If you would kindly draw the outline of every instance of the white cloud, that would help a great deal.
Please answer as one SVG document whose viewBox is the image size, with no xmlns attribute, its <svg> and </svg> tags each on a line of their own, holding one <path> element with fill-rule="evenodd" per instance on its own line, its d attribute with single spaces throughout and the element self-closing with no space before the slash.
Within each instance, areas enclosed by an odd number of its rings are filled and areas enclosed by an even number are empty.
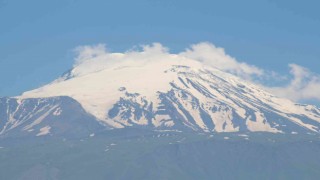
<svg viewBox="0 0 320 180">
<path fill-rule="evenodd" d="M 290 71 L 292 77 L 290 81 L 287 85 L 280 87 L 266 87 L 266 89 L 277 95 L 281 97 L 285 97 L 295 101 L 316 100 L 320 100 L 320 76 L 311 72 L 310 70 L 304 67 L 294 64 L 290 64 L 289 66 L 291 70 Z"/>
<path fill-rule="evenodd" d="M 184 56 L 190 58 L 190 59 L 194 59 L 207 64 L 215 67 L 221 70 L 229 72 L 237 75 L 243 77 L 241 78 L 250 79 L 252 75 L 256 75 L 260 76 L 264 74 L 263 70 L 255 66 L 246 64 L 247 63 L 237 61 L 236 59 L 232 57 L 225 53 L 224 49 L 216 46 L 210 43 L 204 42 L 201 43 L 192 45 L 190 49 L 188 49 L 184 52 L 180 53 L 181 56 Z"/>
<path fill-rule="evenodd" d="M 80 46 L 78 47 L 74 50 L 77 55 L 77 56 L 75 59 L 75 66 L 79 65 L 80 64 L 87 62 L 85 61 L 90 61 L 96 59 L 94 58 L 100 57 L 106 54 L 106 45 L 104 44 L 97 44 L 99 45 L 89 46 Z"/>
<path fill-rule="evenodd" d="M 163 46 L 159 43 L 154 43 L 151 45 L 142 45 L 140 50 L 134 50 L 128 51 L 124 53 L 109 53 L 106 49 L 105 44 L 100 44 L 93 46 L 81 46 L 76 48 L 75 51 L 77 55 L 74 66 L 80 71 L 77 73 L 85 74 L 94 71 L 100 70 L 106 68 L 112 64 L 120 62 L 125 60 L 128 61 L 133 60 L 138 61 L 142 61 L 147 59 L 151 61 L 159 60 L 163 60 L 164 56 L 170 56 L 169 49 Z M 191 47 L 182 52 L 174 55 L 184 58 L 188 58 L 196 60 L 217 68 L 237 75 L 243 77 L 241 78 L 250 79 L 254 75 L 261 76 L 264 72 L 263 70 L 252 65 L 237 61 L 236 59 L 226 54 L 223 48 L 219 48 L 212 44 L 204 42 L 192 45 Z"/>
<path fill-rule="evenodd" d="M 131 63 L 135 65 L 148 62 L 153 61 L 168 59 L 169 54 L 167 48 L 163 46 L 159 43 L 154 43 L 150 45 L 141 45 L 139 50 L 132 50 L 122 53 L 112 53 L 107 51 L 105 44 L 100 44 L 92 46 L 80 46 L 74 49 L 76 55 L 74 66 L 72 73 L 75 76 L 80 76 L 99 71 L 107 68 L 114 67 L 115 64 L 119 64 L 125 61 L 126 64 Z"/>
<path fill-rule="evenodd" d="M 83 75 L 111 67 L 115 64 L 120 64 L 125 61 L 128 64 L 137 65 L 154 61 L 172 60 L 173 57 L 183 59 L 187 58 L 196 60 L 202 62 L 208 66 L 212 66 L 224 71 L 229 72 L 249 81 L 253 81 L 253 79 L 267 90 L 278 96 L 290 99 L 295 101 L 312 100 L 316 99 L 320 101 L 320 76 L 301 66 L 294 64 L 289 65 L 290 69 L 291 79 L 288 79 L 287 76 L 282 76 L 275 72 L 266 70 L 237 60 L 226 53 L 224 49 L 207 42 L 197 43 L 192 45 L 184 51 L 176 54 L 170 54 L 169 49 L 158 43 L 154 43 L 150 45 L 142 45 L 140 48 L 121 53 L 112 53 L 107 51 L 105 44 L 100 44 L 93 46 L 81 46 L 76 48 L 75 51 L 77 55 L 72 73 L 76 76 Z M 268 87 L 262 84 L 266 81 L 279 81 L 279 79 L 289 81 L 289 83 L 283 86 L 275 87 Z M 260 77 L 258 80 L 254 77 Z"/>
</svg>

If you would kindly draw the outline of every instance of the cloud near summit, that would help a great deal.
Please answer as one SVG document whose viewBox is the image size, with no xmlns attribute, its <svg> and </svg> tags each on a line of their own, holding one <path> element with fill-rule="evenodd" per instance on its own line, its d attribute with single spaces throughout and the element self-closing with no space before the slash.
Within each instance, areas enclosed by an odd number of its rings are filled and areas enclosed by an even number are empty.
<svg viewBox="0 0 320 180">
<path fill-rule="evenodd" d="M 304 101 L 313 100 L 320 101 L 320 77 L 319 75 L 312 72 L 308 69 L 304 67 L 300 66 L 296 64 L 289 64 L 290 69 L 290 73 L 292 77 L 289 83 L 286 85 L 279 87 L 267 87 L 268 90 L 281 97 L 285 97 L 294 101 L 299 101 L 303 100 Z"/>
<path fill-rule="evenodd" d="M 224 49 L 216 46 L 210 43 L 202 42 L 203 43 L 194 44 L 192 45 L 184 51 L 176 54 L 169 53 L 169 49 L 165 47 L 159 43 L 154 43 L 150 45 L 141 45 L 140 48 L 133 50 L 129 50 L 123 53 L 114 53 L 108 52 L 105 44 L 100 44 L 92 46 L 80 46 L 75 49 L 76 55 L 75 62 L 74 66 L 80 69 L 82 66 L 86 68 L 81 69 L 82 72 L 79 71 L 78 73 L 88 73 L 96 70 L 103 69 L 115 63 L 118 63 L 122 61 L 132 61 L 136 63 L 144 61 L 154 61 L 158 60 L 161 61 L 170 59 L 173 55 L 177 58 L 187 58 L 199 61 L 207 65 L 212 66 L 221 70 L 235 74 L 243 78 L 249 78 L 254 75 L 260 76 L 264 74 L 263 70 L 255 66 L 247 64 L 246 63 L 237 61 L 236 59 L 225 53 Z"/>
<path fill-rule="evenodd" d="M 190 45 L 192 46 L 179 54 L 179 55 L 202 62 L 211 66 L 213 66 L 221 70 L 233 73 L 242 77 L 249 77 L 252 75 L 263 75 L 263 70 L 256 67 L 255 66 L 246 64 L 247 63 L 237 61 L 236 59 L 225 53 L 225 50 L 210 43 L 204 42 L 201 43 L 192 45 Z"/>
<path fill-rule="evenodd" d="M 123 62 L 135 64 L 140 63 L 146 63 L 150 61 L 158 61 L 169 60 L 173 58 L 186 58 L 196 60 L 208 65 L 233 74 L 242 78 L 256 83 L 276 95 L 296 101 L 305 101 L 317 99 L 320 102 L 320 93 L 318 92 L 320 88 L 320 76 L 311 72 L 307 69 L 301 66 L 294 64 L 289 64 L 291 78 L 288 80 L 287 84 L 277 87 L 269 87 L 264 85 L 267 78 L 270 81 L 278 80 L 280 76 L 276 73 L 271 71 L 271 72 L 247 63 L 238 61 L 237 59 L 227 54 L 224 49 L 208 42 L 202 42 L 200 43 L 191 45 L 182 52 L 174 54 L 170 53 L 168 48 L 159 43 L 154 43 L 150 45 L 142 45 L 137 48 L 132 49 L 122 53 L 114 53 L 108 51 L 105 44 L 99 44 L 91 46 L 80 46 L 75 49 L 76 55 L 73 74 L 76 75 L 81 75 L 111 67 L 115 64 Z"/>
</svg>

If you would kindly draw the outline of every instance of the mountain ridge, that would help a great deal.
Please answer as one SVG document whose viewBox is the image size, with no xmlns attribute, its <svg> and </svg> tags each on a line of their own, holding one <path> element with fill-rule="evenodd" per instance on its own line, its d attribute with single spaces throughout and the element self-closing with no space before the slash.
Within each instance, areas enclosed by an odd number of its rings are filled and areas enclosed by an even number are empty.
<svg viewBox="0 0 320 180">
<path fill-rule="evenodd" d="M 19 99 L 15 98 L 0 98 L 0 117 L 1 121 L 0 126 L 0 136 L 5 137 L 15 137 L 38 136 L 63 136 L 67 135 L 71 137 L 76 136 L 90 135 L 90 134 L 103 129 L 93 116 L 85 112 L 85 111 L 77 101 L 67 96 L 59 96 L 61 97 L 38 98 Z"/>
</svg>

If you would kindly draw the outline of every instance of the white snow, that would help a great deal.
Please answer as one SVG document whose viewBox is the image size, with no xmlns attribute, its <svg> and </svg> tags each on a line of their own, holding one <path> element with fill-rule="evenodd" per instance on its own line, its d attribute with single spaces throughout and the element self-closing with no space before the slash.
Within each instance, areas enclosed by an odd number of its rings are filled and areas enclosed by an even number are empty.
<svg viewBox="0 0 320 180">
<path fill-rule="evenodd" d="M 132 101 L 142 105 L 144 99 L 156 109 L 160 107 L 159 92 L 166 93 L 173 89 L 171 83 L 175 84 L 178 88 L 172 92 L 177 99 L 175 100 L 168 100 L 180 115 L 182 124 L 194 130 L 201 130 L 207 132 L 238 132 L 241 128 L 234 123 L 234 119 L 240 117 L 249 130 L 253 132 L 262 131 L 276 133 L 282 133 L 281 128 L 273 119 L 267 119 L 262 110 L 278 115 L 304 128 L 317 132 L 318 130 L 316 126 L 304 122 L 300 119 L 289 115 L 292 114 L 300 115 L 320 123 L 320 117 L 313 110 L 319 112 L 319 110 L 311 106 L 300 106 L 288 100 L 276 97 L 262 90 L 257 86 L 246 82 L 237 77 L 214 68 L 210 68 L 206 67 L 200 62 L 170 54 L 163 55 L 162 60 L 154 60 L 152 54 L 145 55 L 142 51 L 140 55 L 138 52 L 135 56 L 143 60 L 136 61 L 125 54 L 114 53 L 102 58 L 120 58 L 119 62 L 116 61 L 97 69 L 93 69 L 87 61 L 89 70 L 79 69 L 76 65 L 72 71 L 74 77 L 67 80 L 60 78 L 49 84 L 34 90 L 23 93 L 19 98 L 21 102 L 26 98 L 48 97 L 59 96 L 69 96 L 81 103 L 85 110 L 96 117 L 101 121 L 115 128 L 124 128 L 125 126 L 142 125 L 148 125 L 149 121 L 143 116 L 137 120 L 134 113 L 135 109 L 131 107 L 131 117 L 129 121 L 120 117 L 109 118 L 107 113 L 120 98 L 124 96 L 126 92 L 133 93 L 140 93 L 139 97 L 130 99 Z M 175 126 L 176 122 L 167 114 L 157 115 L 152 119 L 152 124 L 156 127 L 164 127 L 171 128 Z M 56 116 L 60 115 L 62 111 L 59 107 L 52 107 L 49 111 L 35 121 L 23 128 L 27 130 L 40 123 L 50 113 Z M 201 116 L 200 109 L 204 110 L 209 115 L 215 128 L 209 129 Z M 188 117 L 181 108 L 185 109 L 191 116 L 195 122 L 191 122 Z M 12 114 L 9 120 L 11 124 L 17 123 Z M 201 87 L 201 91 L 193 86 L 189 81 L 193 82 Z M 250 116 L 246 113 L 255 112 Z M 195 99 L 200 104 L 195 104 Z M 121 109 L 122 112 L 129 109 Z M 6 126 L 0 133 L 4 132 Z"/>
<path fill-rule="evenodd" d="M 55 106 L 54 106 L 51 108 L 45 113 L 38 118 L 30 124 L 24 127 L 23 130 L 28 130 L 35 126 L 36 125 L 40 124 L 55 108 L 57 108 L 58 105 L 57 105 Z"/>
<path fill-rule="evenodd" d="M 215 112 L 216 113 L 210 113 L 211 118 L 212 118 L 215 125 L 215 129 L 213 129 L 217 132 L 235 132 L 239 131 L 239 127 L 234 127 L 232 121 L 231 121 L 233 118 L 232 112 L 228 109 L 223 109 L 223 110 Z"/>
<path fill-rule="evenodd" d="M 59 96 L 63 95 L 72 97 L 80 102 L 86 110 L 97 117 L 102 120 L 106 120 L 106 109 L 110 109 L 115 102 L 118 101 L 123 92 L 118 90 L 121 87 L 125 87 L 128 92 L 132 92 L 142 94 L 148 99 L 157 99 L 157 91 L 165 92 L 170 89 L 170 82 L 177 77 L 177 74 L 172 72 L 164 73 L 164 69 L 169 69 L 173 63 L 168 63 L 168 61 L 164 61 L 160 64 L 151 62 L 143 66 L 139 65 L 134 65 L 128 66 L 124 64 L 82 76 L 70 79 L 66 81 L 62 81 L 50 84 L 32 91 L 26 92 L 22 95 L 23 98 L 34 97 L 42 97 Z"/>
<path fill-rule="evenodd" d="M 171 127 L 174 126 L 174 121 L 167 121 L 163 124 L 167 127 Z"/>
<path fill-rule="evenodd" d="M 153 120 L 152 118 L 152 123 L 156 126 L 154 127 L 159 127 L 163 125 L 163 124 L 168 127 L 170 127 L 174 125 L 174 122 L 172 121 L 170 116 L 168 115 L 161 115 L 157 114 Z"/>
<path fill-rule="evenodd" d="M 248 135 L 246 134 L 240 134 L 237 136 L 244 137 L 248 137 Z"/>
<path fill-rule="evenodd" d="M 54 116 L 59 116 L 62 112 L 61 108 L 59 106 L 53 113 Z"/>
<path fill-rule="evenodd" d="M 181 133 L 182 131 L 174 129 L 169 129 L 167 130 L 154 130 L 157 132 L 177 132 Z"/>
<path fill-rule="evenodd" d="M 43 136 L 49 134 L 50 132 L 51 127 L 50 126 L 46 126 L 42 128 L 41 127 L 40 132 L 35 136 Z"/>
<path fill-rule="evenodd" d="M 264 120 L 266 120 L 266 119 L 263 114 L 259 112 L 255 112 L 255 116 L 256 120 L 254 121 L 250 119 L 252 117 L 248 117 L 247 121 L 246 122 L 248 129 L 253 132 L 263 131 L 267 132 L 271 132 L 275 133 L 282 132 L 276 129 L 277 128 L 272 128 L 268 122 Z"/>
</svg>

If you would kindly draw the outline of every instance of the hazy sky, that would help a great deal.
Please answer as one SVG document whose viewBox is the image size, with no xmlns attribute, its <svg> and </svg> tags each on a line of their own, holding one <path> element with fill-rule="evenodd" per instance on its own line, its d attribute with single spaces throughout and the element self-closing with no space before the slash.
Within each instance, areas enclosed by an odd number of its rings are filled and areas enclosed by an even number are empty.
<svg viewBox="0 0 320 180">
<path fill-rule="evenodd" d="M 74 61 L 73 48 L 83 45 L 94 45 L 100 43 L 106 44 L 108 49 L 115 52 L 122 52 L 136 45 L 158 42 L 167 47 L 174 53 L 182 51 L 193 44 L 205 41 L 224 48 L 227 53 L 238 60 L 257 67 L 284 75 L 292 76 L 295 69 L 290 65 L 294 64 L 305 67 L 311 75 L 317 79 L 320 72 L 320 10 L 320 1 L 314 0 L 301 1 L 295 0 L 225 0 L 221 1 L 209 0 L 198 1 L 178 0 L 62 0 L 0 0 L 0 96 L 10 96 L 17 95 L 24 91 L 41 86 L 51 81 L 70 68 Z M 282 86 L 287 86 L 291 83 L 289 78 Z M 320 98 L 317 93 L 313 93 L 314 99 Z M 312 82 L 316 90 L 319 84 Z"/>
</svg>

